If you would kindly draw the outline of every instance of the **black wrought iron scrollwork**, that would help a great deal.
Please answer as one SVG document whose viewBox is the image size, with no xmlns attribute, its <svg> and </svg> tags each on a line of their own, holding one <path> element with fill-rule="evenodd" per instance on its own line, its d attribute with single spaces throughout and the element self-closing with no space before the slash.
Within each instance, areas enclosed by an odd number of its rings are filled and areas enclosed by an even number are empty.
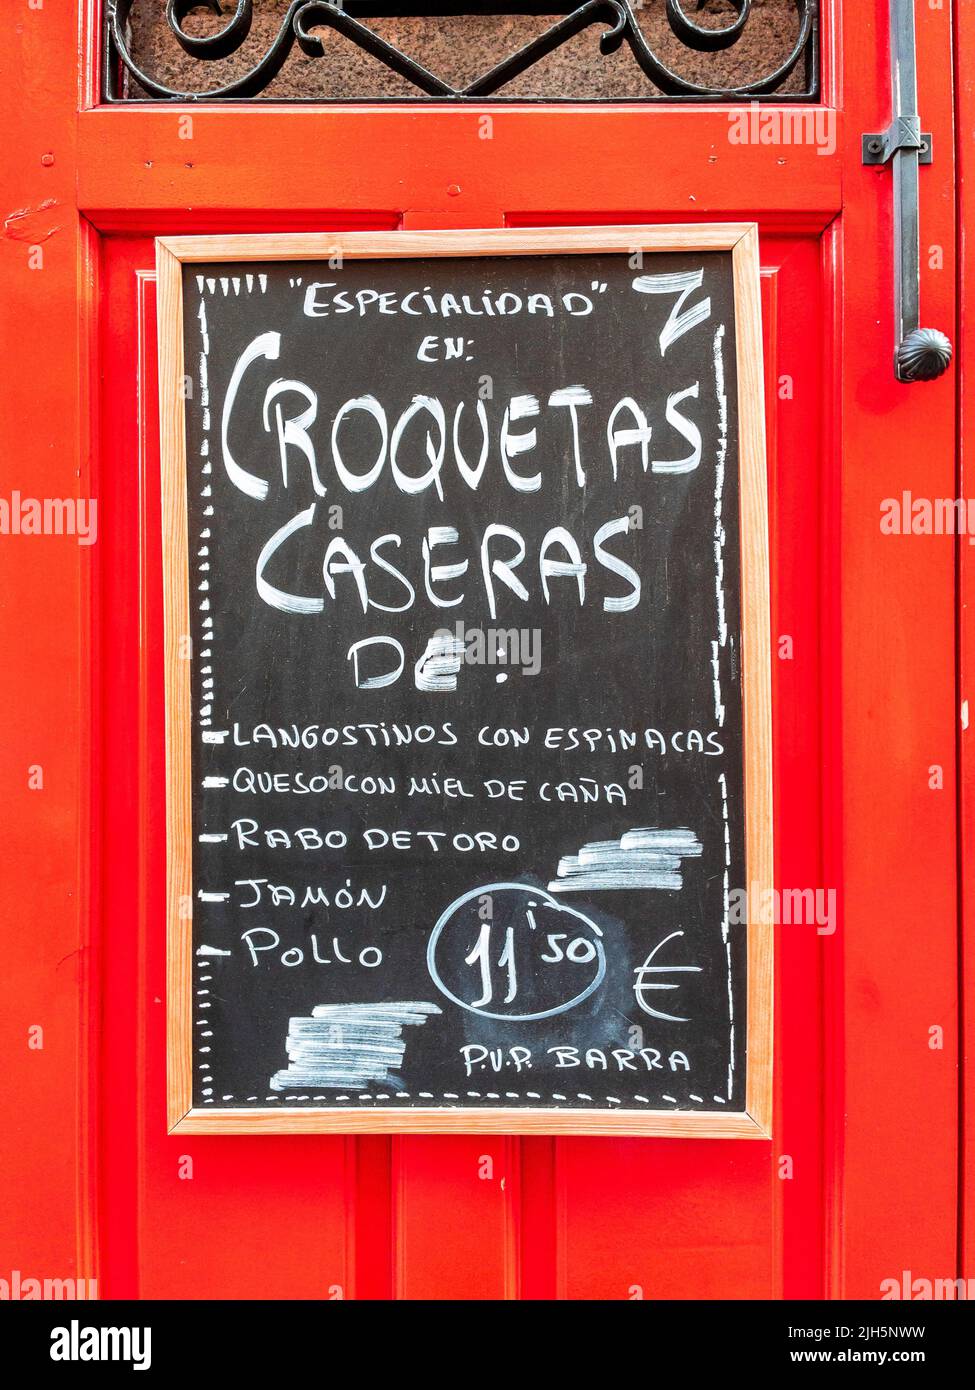
<svg viewBox="0 0 975 1390">
<path fill-rule="evenodd" d="M 703 27 L 685 14 L 680 0 L 667 0 L 667 15 L 672 30 L 687 46 L 703 51 L 718 51 L 732 46 L 742 35 L 750 15 L 752 0 L 731 0 L 737 11 L 736 19 L 728 26 Z M 703 0 L 698 0 L 697 9 L 702 9 Z"/>
<path fill-rule="evenodd" d="M 696 82 L 675 72 L 651 47 L 629 0 L 533 0 L 507 5 L 489 3 L 394 5 L 377 0 L 292 0 L 268 49 L 250 70 L 220 86 L 197 92 L 172 88 L 145 71 L 135 57 L 129 37 L 129 20 L 136 0 L 105 0 L 106 44 L 109 62 L 105 85 L 106 100 L 126 99 L 120 77 L 126 71 L 145 95 L 139 99 L 199 102 L 254 98 L 264 93 L 283 67 L 295 45 L 310 58 L 325 56 L 325 46 L 315 29 L 330 28 L 407 80 L 423 98 L 465 100 L 505 99 L 504 87 L 588 27 L 602 26 L 598 44 L 603 55 L 612 54 L 626 44 L 654 90 L 650 99 L 738 100 L 769 98 L 807 101 L 816 97 L 818 72 L 818 0 L 794 0 L 798 31 L 788 56 L 774 70 L 735 88 Z M 468 84 L 458 88 L 436 75 L 367 26 L 366 19 L 472 16 L 560 16 L 549 28 Z M 167 0 L 167 27 L 188 56 L 206 63 L 226 58 L 239 51 L 251 33 L 254 0 Z M 729 49 L 741 39 L 752 15 L 752 0 L 729 0 L 737 14 L 730 23 L 715 28 L 702 23 L 697 15 L 705 0 L 694 0 L 695 16 L 688 14 L 692 0 L 666 0 L 666 14 L 672 32 L 687 48 L 703 53 Z M 199 36 L 185 30 L 185 21 L 193 10 L 207 9 L 228 21 L 214 34 Z M 803 91 L 784 93 L 780 89 L 800 64 L 804 64 Z"/>
</svg>

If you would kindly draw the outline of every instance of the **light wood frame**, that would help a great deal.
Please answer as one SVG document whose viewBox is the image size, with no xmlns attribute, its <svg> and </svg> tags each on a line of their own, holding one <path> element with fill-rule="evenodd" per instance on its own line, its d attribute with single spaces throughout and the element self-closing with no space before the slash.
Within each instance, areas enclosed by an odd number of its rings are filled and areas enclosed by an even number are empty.
<svg viewBox="0 0 975 1390">
<path fill-rule="evenodd" d="M 165 620 L 167 827 L 167 1002 L 168 1124 L 171 1133 L 452 1133 L 567 1134 L 737 1138 L 771 1137 L 773 1046 L 773 926 L 754 915 L 773 881 L 769 562 L 762 338 L 757 225 L 730 222 L 709 224 L 343 233 L 201 236 L 157 239 L 162 518 Z M 664 1111 L 415 1107 L 394 1111 L 304 1107 L 198 1109 L 192 1104 L 192 920 L 185 910 L 192 902 L 191 667 L 181 652 L 190 629 L 184 395 L 182 265 L 188 263 L 350 258 L 400 258 L 629 253 L 638 248 L 648 253 L 732 251 L 737 355 L 746 862 L 748 895 L 746 1094 L 745 1111 Z"/>
</svg>

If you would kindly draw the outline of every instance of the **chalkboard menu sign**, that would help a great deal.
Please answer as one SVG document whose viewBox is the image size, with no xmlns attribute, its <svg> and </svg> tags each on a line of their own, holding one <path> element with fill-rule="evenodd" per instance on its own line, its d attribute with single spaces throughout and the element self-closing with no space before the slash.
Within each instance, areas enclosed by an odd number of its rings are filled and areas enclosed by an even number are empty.
<svg viewBox="0 0 975 1390">
<path fill-rule="evenodd" d="M 771 881 L 768 565 L 757 234 L 751 223 L 684 226 L 168 239 L 157 242 L 162 420 L 163 563 L 166 594 L 170 1126 L 188 1131 L 466 1131 L 764 1136 L 769 1133 L 772 1001 L 771 932 L 748 907 Z"/>
</svg>

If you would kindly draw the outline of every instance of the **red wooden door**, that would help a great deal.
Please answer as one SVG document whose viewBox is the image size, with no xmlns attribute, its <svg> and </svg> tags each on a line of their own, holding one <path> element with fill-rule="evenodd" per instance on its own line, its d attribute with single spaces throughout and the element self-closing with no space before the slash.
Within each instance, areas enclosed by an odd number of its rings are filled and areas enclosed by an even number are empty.
<svg viewBox="0 0 975 1390">
<path fill-rule="evenodd" d="M 887 0 L 822 1 L 822 138 L 799 143 L 730 140 L 738 107 L 708 104 L 531 107 L 106 106 L 99 102 L 96 4 L 76 6 L 26 6 L 4 19 L 15 79 L 7 84 L 4 388 L 8 494 L 98 498 L 98 544 L 81 548 L 66 537 L 0 537 L 5 649 L 3 707 L 14 712 L 3 739 L 5 952 L 2 1023 L 16 1125 L 7 1127 L 6 1184 L 24 1195 L 0 1232 L 7 1267 L 96 1278 L 107 1297 L 510 1298 L 879 1297 L 883 1278 L 955 1274 L 958 1158 L 954 554 L 950 538 L 886 537 L 879 526 L 884 497 L 954 495 L 954 379 L 904 386 L 893 378 L 891 173 L 861 166 L 861 133 L 884 128 L 890 112 Z M 164 814 L 154 235 L 177 232 L 676 222 L 757 220 L 763 265 L 771 534 L 777 884 L 838 893 L 835 932 L 800 925 L 777 928 L 776 1118 L 772 1142 L 448 1137 L 167 1137 L 165 1119 Z M 924 317 L 952 332 L 955 306 L 950 7 L 918 13 L 921 111 L 937 155 L 921 179 Z M 42 1025 L 43 1048 L 25 1041 Z"/>
</svg>

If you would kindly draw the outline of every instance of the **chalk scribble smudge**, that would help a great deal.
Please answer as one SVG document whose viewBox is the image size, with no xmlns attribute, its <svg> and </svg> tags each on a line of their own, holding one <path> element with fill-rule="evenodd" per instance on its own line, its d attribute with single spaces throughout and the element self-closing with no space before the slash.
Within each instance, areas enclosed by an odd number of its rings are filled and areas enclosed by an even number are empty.
<svg viewBox="0 0 975 1390">
<path fill-rule="evenodd" d="M 598 841 L 585 844 L 578 854 L 560 858 L 556 879 L 548 884 L 549 892 L 568 892 L 634 889 L 680 890 L 682 886 L 681 864 L 684 858 L 699 857 L 704 850 L 695 833 L 685 828 L 665 829 L 638 828 L 627 831 L 618 841 Z"/>
<path fill-rule="evenodd" d="M 363 1087 L 370 1083 L 393 1084 L 395 1073 L 401 1068 L 406 1046 L 403 1030 L 407 1025 L 422 1025 L 427 1017 L 442 1012 L 436 1005 L 422 1002 L 405 1001 L 388 1003 L 321 1005 L 314 1008 L 310 1017 L 290 1018 L 286 1047 L 290 1065 L 275 1074 L 270 1081 L 271 1090 L 280 1091 L 306 1087 L 343 1088 Z"/>
</svg>

